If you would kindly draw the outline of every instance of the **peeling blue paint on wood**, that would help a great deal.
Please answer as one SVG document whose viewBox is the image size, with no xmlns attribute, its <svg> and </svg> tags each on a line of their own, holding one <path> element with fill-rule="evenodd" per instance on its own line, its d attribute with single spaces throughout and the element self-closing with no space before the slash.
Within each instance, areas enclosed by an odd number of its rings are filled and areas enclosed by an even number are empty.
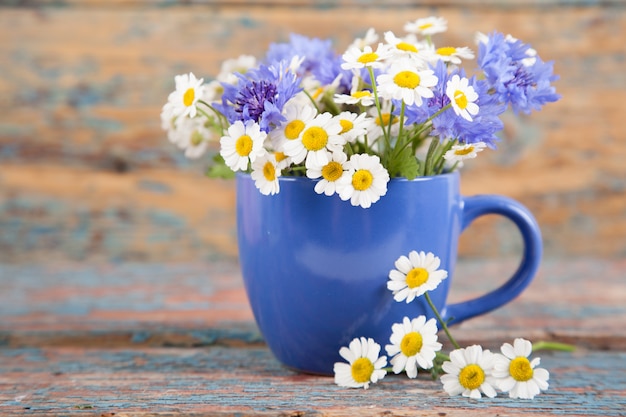
<svg viewBox="0 0 626 417">
<path fill-rule="evenodd" d="M 386 410 L 394 410 L 413 415 L 420 411 L 464 412 L 468 415 L 504 414 L 511 415 L 550 415 L 621 416 L 626 405 L 624 372 L 625 354 L 617 352 L 588 352 L 582 357 L 570 354 L 556 353 L 542 355 L 542 365 L 551 371 L 550 388 L 532 401 L 510 399 L 503 396 L 477 401 L 461 397 L 448 397 L 442 389 L 440 382 L 431 380 L 429 375 L 421 375 L 413 381 L 403 376 L 389 375 L 368 390 L 351 390 L 337 387 L 331 378 L 298 374 L 281 366 L 265 348 L 234 348 L 215 347 L 208 349 L 153 349 L 112 351 L 69 349 L 23 349 L 9 350 L 0 357 L 0 369 L 5 378 L 13 379 L 13 383 L 0 383 L 0 412 L 11 413 L 22 411 L 27 407 L 34 411 L 51 413 L 68 412 L 80 404 L 90 404 L 98 413 L 145 411 L 185 415 L 195 410 L 222 410 L 278 413 L 282 411 L 297 410 L 322 413 L 354 407 L 367 414 L 368 407 L 378 415 Z"/>
<path fill-rule="evenodd" d="M 123 229 L 101 224 L 100 213 L 89 211 L 94 220 L 77 233 L 66 219 L 74 217 L 84 195 L 59 197 L 53 187 L 42 186 L 21 167 L 49 167 L 93 181 L 104 171 L 117 173 L 135 181 L 141 169 L 165 170 L 178 179 L 168 184 L 173 195 L 190 179 L 180 173 L 196 172 L 201 178 L 205 161 L 188 161 L 160 130 L 159 112 L 173 86 L 173 75 L 190 71 L 207 78 L 217 75 L 220 61 L 243 54 L 260 54 L 270 42 L 284 40 L 294 31 L 310 36 L 335 38 L 338 48 L 345 47 L 354 35 L 361 36 L 370 25 L 383 30 L 400 30 L 405 21 L 431 13 L 436 1 L 419 2 L 341 1 L 331 7 L 329 1 L 270 2 L 270 9 L 244 2 L 117 2 L 113 9 L 103 1 L 90 1 L 88 8 L 78 1 L 37 0 L 22 8 L 18 2 L 5 4 L 0 15 L 0 51 L 5 58 L 0 65 L 3 94 L 0 113 L 0 170 L 10 171 L 0 185 L 0 206 L 15 199 L 32 200 L 39 210 L 7 213 L 0 208 L 0 259 L 15 262 L 28 250 L 32 258 L 52 255 L 69 259 L 100 258 L 146 260 L 180 259 L 184 252 L 189 260 L 201 257 L 212 258 L 234 255 L 219 245 L 209 245 L 196 235 L 186 240 L 182 251 L 163 252 L 160 226 L 144 222 L 144 213 L 135 210 Z M 626 89 L 626 57 L 622 42 L 626 25 L 626 10 L 624 1 L 499 1 L 448 2 L 443 14 L 451 23 L 442 40 L 472 39 L 474 30 L 507 30 L 531 44 L 548 60 L 554 60 L 556 72 L 561 75 L 556 88 L 564 97 L 554 108 L 515 124 L 496 154 L 481 154 L 481 160 L 467 169 L 467 182 L 480 183 L 496 176 L 508 183 L 500 189 L 525 203 L 537 216 L 546 237 L 546 252 L 550 255 L 626 256 L 624 202 L 624 125 L 619 111 Z M 485 255 L 492 235 L 484 231 L 462 250 Z M 195 235 L 198 224 L 180 213 L 181 221 L 175 237 Z M 492 246 L 489 255 L 518 253 L 515 245 Z M 360 14 L 358 19 L 345 19 L 345 12 L 352 13 L 365 7 L 374 11 Z M 106 205 L 109 196 L 97 188 L 93 191 Z M 203 201 L 207 211 L 216 205 L 213 201 Z M 515 173 L 504 179 L 499 174 L 504 170 Z M 512 237 L 515 232 L 498 229 L 504 236 Z M 61 204 L 61 210 L 51 214 L 50 207 Z M 42 224 L 49 230 L 28 230 Z"/>
</svg>

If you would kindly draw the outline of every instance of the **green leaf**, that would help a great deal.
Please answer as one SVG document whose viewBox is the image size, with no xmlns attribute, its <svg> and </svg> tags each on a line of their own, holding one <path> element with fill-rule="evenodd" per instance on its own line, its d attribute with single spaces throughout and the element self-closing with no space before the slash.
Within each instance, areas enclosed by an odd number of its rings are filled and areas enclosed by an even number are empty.
<svg viewBox="0 0 626 417">
<path fill-rule="evenodd" d="M 414 179 L 418 174 L 419 167 L 418 162 L 410 147 L 407 147 L 398 154 L 391 157 L 388 164 L 390 177 L 405 177 L 410 180 Z"/>
<path fill-rule="evenodd" d="M 212 159 L 212 164 L 208 168 L 206 172 L 206 176 L 213 178 L 232 179 L 235 177 L 235 172 L 230 169 L 225 163 L 221 155 L 218 152 Z"/>
</svg>

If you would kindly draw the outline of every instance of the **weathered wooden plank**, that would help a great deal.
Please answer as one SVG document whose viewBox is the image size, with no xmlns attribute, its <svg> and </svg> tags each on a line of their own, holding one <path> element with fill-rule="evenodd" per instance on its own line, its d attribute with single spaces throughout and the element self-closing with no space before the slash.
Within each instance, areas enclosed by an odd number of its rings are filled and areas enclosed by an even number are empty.
<svg viewBox="0 0 626 417">
<path fill-rule="evenodd" d="M 103 171 L 94 171 L 83 168 L 67 169 L 54 165 L 4 165 L 0 174 L 0 226 L 0 258 L 19 262 L 36 259 L 67 258 L 76 260 L 101 256 L 113 260 L 133 259 L 138 260 L 155 259 L 170 260 L 232 258 L 236 256 L 234 205 L 234 188 L 231 182 L 208 180 L 201 175 L 168 170 L 147 170 L 124 175 Z"/>
<path fill-rule="evenodd" d="M 52 263 L 31 265 L 0 265 L 0 346 L 11 347 L 49 346 L 134 347 L 237 345 L 257 344 L 262 341 L 250 311 L 238 266 L 233 263 L 155 264 L 135 263 L 107 264 Z M 623 331 L 626 321 L 626 283 L 623 278 L 626 273 L 626 261 L 604 261 L 588 259 L 544 261 L 536 280 L 513 302 L 490 314 L 467 321 L 454 329 L 455 337 L 466 343 L 500 343 L 520 336 L 535 341 L 542 339 L 562 341 L 596 349 L 626 350 L 626 336 Z M 516 266 L 513 260 L 463 261 L 457 267 L 450 301 L 458 301 L 486 293 L 504 281 Z"/>
<path fill-rule="evenodd" d="M 446 5 L 442 7 L 365 7 L 356 14 L 347 1 L 328 8 L 325 3 L 301 2 L 299 7 L 256 5 L 243 8 L 240 4 L 125 3 L 128 7 L 105 7 L 101 1 L 82 7 L 70 0 L 63 7 L 25 8 L 4 7 L 0 18 L 0 118 L 0 259 L 11 261 L 52 256 L 61 258 L 192 259 L 235 255 L 234 222 L 232 210 L 232 190 L 202 178 L 203 162 L 189 163 L 166 140 L 159 127 L 158 110 L 172 87 L 173 74 L 191 70 L 208 78 L 216 73 L 221 60 L 243 53 L 258 53 L 293 30 L 310 36 L 333 37 L 341 47 L 370 26 L 399 31 L 406 20 L 435 13 L 449 18 L 450 32 L 441 39 L 456 45 L 467 44 L 476 30 L 487 32 L 495 28 L 509 32 L 531 43 L 546 58 L 556 60 L 556 71 L 563 77 L 556 85 L 564 99 L 538 115 L 513 122 L 500 149 L 468 164 L 463 185 L 466 194 L 500 192 L 521 200 L 536 214 L 545 234 L 547 254 L 558 255 L 626 256 L 626 164 L 626 134 L 621 109 L 626 99 L 626 66 L 622 39 L 626 38 L 626 13 L 623 2 L 600 2 L 588 7 L 560 7 L 541 9 L 532 5 L 511 9 L 491 2 L 487 7 Z M 502 222 L 483 223 L 470 231 L 472 244 L 462 243 L 461 254 L 491 256 L 517 253 L 515 232 Z M 151 203 L 161 204 L 170 197 L 179 200 L 162 210 Z M 494 232 L 511 244 L 494 245 Z M 84 187 L 69 187 L 78 176 Z M 98 202 L 99 210 L 83 200 Z M 172 237 L 183 245 L 171 245 Z"/>
<path fill-rule="evenodd" d="M 476 401 L 460 397 L 450 397 L 442 390 L 441 383 L 424 374 L 413 380 L 400 376 L 389 375 L 367 390 L 350 390 L 337 387 L 329 377 L 297 374 L 279 365 L 265 348 L 154 349 L 110 350 L 69 348 L 0 349 L 0 413 L 5 416 L 28 415 L 163 416 L 235 415 L 330 416 L 502 416 L 621 416 L 626 405 L 625 355 L 619 352 L 541 353 L 542 365 L 550 371 L 550 388 L 532 401 L 511 399 L 502 396 Z"/>
</svg>

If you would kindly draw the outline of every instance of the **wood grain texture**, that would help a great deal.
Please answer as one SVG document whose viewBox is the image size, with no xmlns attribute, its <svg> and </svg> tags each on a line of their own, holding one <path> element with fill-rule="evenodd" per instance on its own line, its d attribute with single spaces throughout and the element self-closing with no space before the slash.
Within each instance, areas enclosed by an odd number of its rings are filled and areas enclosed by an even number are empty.
<svg viewBox="0 0 626 417">
<path fill-rule="evenodd" d="M 158 349 L 152 348 L 108 350 L 71 348 L 5 349 L 0 359 L 0 412 L 3 416 L 84 415 L 105 417 L 134 416 L 248 416 L 321 417 L 376 416 L 380 417 L 421 416 L 459 417 L 468 416 L 587 416 L 610 417 L 622 416 L 626 401 L 626 385 L 623 377 L 625 354 L 617 352 L 589 352 L 577 354 L 541 353 L 541 365 L 550 370 L 550 388 L 532 401 L 511 399 L 502 396 L 476 401 L 461 397 L 450 397 L 442 390 L 441 383 L 423 374 L 412 380 L 402 376 L 389 375 L 367 390 L 340 388 L 328 377 L 297 374 L 281 366 L 264 347 L 235 348 L 215 347 L 208 349 Z"/>
<path fill-rule="evenodd" d="M 533 45 L 546 60 L 554 60 L 561 101 L 530 117 L 509 117 L 505 140 L 497 152 L 485 153 L 465 169 L 462 190 L 466 193 L 500 193 L 518 199 L 536 215 L 544 233 L 547 254 L 554 256 L 581 255 L 615 257 L 626 256 L 626 131 L 621 104 L 626 101 L 626 60 L 622 39 L 626 38 L 626 5 L 622 2 L 549 2 L 552 7 L 542 8 L 536 2 L 496 1 L 480 5 L 455 2 L 430 2 L 418 7 L 409 2 L 390 8 L 375 2 L 340 2 L 334 5 L 311 1 L 262 3 L 228 2 L 169 2 L 34 1 L 7 3 L 18 7 L 2 7 L 0 14 L 0 247 L 0 259 L 16 263 L 31 259 L 187 260 L 236 257 L 233 185 L 203 178 L 204 161 L 189 162 L 169 144 L 159 126 L 159 110 L 173 86 L 173 75 L 189 71 L 208 78 L 217 73 L 221 61 L 243 53 L 258 54 L 271 42 L 285 40 L 290 32 L 334 39 L 339 49 L 370 27 L 400 32 L 405 21 L 437 13 L 447 18 L 451 30 L 440 38 L 443 44 L 467 45 L 476 31 L 488 32 L 494 29 L 509 32 Z M 519 253 L 518 233 L 505 221 L 489 219 L 477 223 L 462 241 L 460 253 L 465 256 L 499 256 Z"/>
<path fill-rule="evenodd" d="M 580 259 L 545 262 L 536 281 L 515 301 L 492 313 L 467 322 L 451 330 L 463 346 L 475 342 L 493 350 L 517 336 L 537 341 L 541 338 L 573 343 L 579 347 L 574 353 L 540 351 L 541 365 L 550 371 L 550 388 L 532 401 L 512 400 L 503 396 L 477 401 L 446 395 L 439 382 L 422 373 L 413 381 L 401 375 L 388 375 L 368 390 L 339 388 L 329 377 L 300 374 L 286 368 L 276 361 L 255 329 L 236 264 L 219 262 L 163 264 L 145 263 L 51 263 L 11 265 L 0 263 L 0 416 L 97 416 L 101 417 L 198 416 L 425 416 L 459 417 L 468 416 L 622 416 L 626 401 L 626 341 L 623 330 L 626 320 L 626 262 Z M 453 299 L 462 299 L 483 293 L 515 266 L 515 261 L 462 262 L 453 286 Z"/>
<path fill-rule="evenodd" d="M 54 263 L 27 265 L 0 265 L 0 347 L 72 346 L 155 347 L 171 346 L 188 347 L 196 346 L 256 344 L 262 341 L 253 321 L 238 265 L 224 262 L 163 264 L 159 263 L 115 263 Z M 626 261 L 602 261 L 588 258 L 543 262 L 536 279 L 516 300 L 493 312 L 462 323 L 455 328 L 455 337 L 468 344 L 475 342 L 493 344 L 516 337 L 562 341 L 593 349 L 626 350 L 626 334 L 622 331 L 626 321 L 626 283 L 623 278 L 626 273 Z M 503 284 L 517 266 L 514 260 L 490 260 L 486 261 L 461 261 L 452 279 L 450 302 L 456 302 L 477 297 Z"/>
</svg>

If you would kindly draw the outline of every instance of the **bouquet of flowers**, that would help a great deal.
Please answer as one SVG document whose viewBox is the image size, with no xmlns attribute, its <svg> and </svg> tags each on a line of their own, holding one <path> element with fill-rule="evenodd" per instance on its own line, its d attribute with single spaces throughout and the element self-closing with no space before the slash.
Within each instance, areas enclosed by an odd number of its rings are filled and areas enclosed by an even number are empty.
<svg viewBox="0 0 626 417">
<path fill-rule="evenodd" d="M 402 37 L 388 31 L 381 37 L 372 29 L 338 55 L 329 41 L 292 34 L 288 43 L 272 43 L 262 60 L 248 55 L 224 62 L 215 80 L 205 83 L 192 73 L 175 76 L 176 88 L 162 109 L 161 120 L 171 142 L 179 146 L 190 159 L 212 152 L 208 176 L 231 177 L 238 171 L 249 173 L 262 195 L 280 193 L 280 176 L 305 176 L 315 181 L 312 192 L 329 196 L 337 194 L 340 199 L 366 209 L 385 195 L 390 178 L 438 175 L 454 171 L 486 148 L 494 149 L 504 125 L 500 117 L 509 107 L 516 113 L 528 113 L 560 98 L 552 84 L 557 78 L 551 62 L 543 62 L 532 47 L 510 36 L 496 32 L 476 35 L 477 62 L 475 73 L 469 74 L 461 65 L 476 57 L 469 47 L 436 46 L 432 37 L 448 28 L 445 20 L 436 16 L 406 23 Z M 569 350 L 570 346 L 546 342 L 534 344 L 521 338 L 501 346 L 501 353 L 492 353 L 477 345 L 463 348 L 457 343 L 428 296 L 447 276 L 435 254 L 414 251 L 397 259 L 386 286 L 397 302 L 410 302 L 424 296 L 436 318 L 421 316 L 394 324 L 385 350 L 391 359 L 388 368 L 386 356 L 380 356 L 381 346 L 373 339 L 357 338 L 338 352 L 345 361 L 334 364 L 335 381 L 339 386 L 367 388 L 391 371 L 415 378 L 420 368 L 440 377 L 446 392 L 475 398 L 495 396 L 498 389 L 514 398 L 532 398 L 548 387 L 549 371 L 538 367 L 539 359 L 528 359 L 533 351 L 542 348 Z M 436 332 L 442 328 L 455 349 L 448 355 L 442 353 Z"/>
<path fill-rule="evenodd" d="M 560 98 L 551 83 L 556 80 L 551 62 L 544 62 L 530 46 L 512 37 L 495 32 L 488 35 L 478 34 L 476 40 L 478 52 L 476 74 L 468 75 L 461 65 L 475 56 L 469 47 L 436 46 L 432 36 L 447 30 L 444 18 L 430 17 L 407 23 L 402 37 L 388 30 L 382 38 L 372 29 L 351 44 L 343 54 L 335 53 L 329 40 L 312 39 L 293 33 L 288 43 L 273 43 L 261 61 L 250 55 L 224 62 L 216 79 L 207 84 L 192 73 L 175 76 L 176 88 L 162 109 L 161 120 L 170 141 L 179 146 L 189 158 L 199 158 L 219 142 L 219 153 L 214 151 L 208 175 L 226 177 L 237 171 L 250 172 L 261 194 L 274 194 L 280 191 L 278 178 L 283 175 L 297 175 L 319 180 L 313 191 L 329 196 L 334 194 L 356 206 L 368 207 L 386 193 L 388 179 L 395 177 L 415 178 L 453 171 L 485 148 L 494 148 L 503 125 L 500 116 L 509 106 L 516 112 L 528 113 Z"/>
</svg>

